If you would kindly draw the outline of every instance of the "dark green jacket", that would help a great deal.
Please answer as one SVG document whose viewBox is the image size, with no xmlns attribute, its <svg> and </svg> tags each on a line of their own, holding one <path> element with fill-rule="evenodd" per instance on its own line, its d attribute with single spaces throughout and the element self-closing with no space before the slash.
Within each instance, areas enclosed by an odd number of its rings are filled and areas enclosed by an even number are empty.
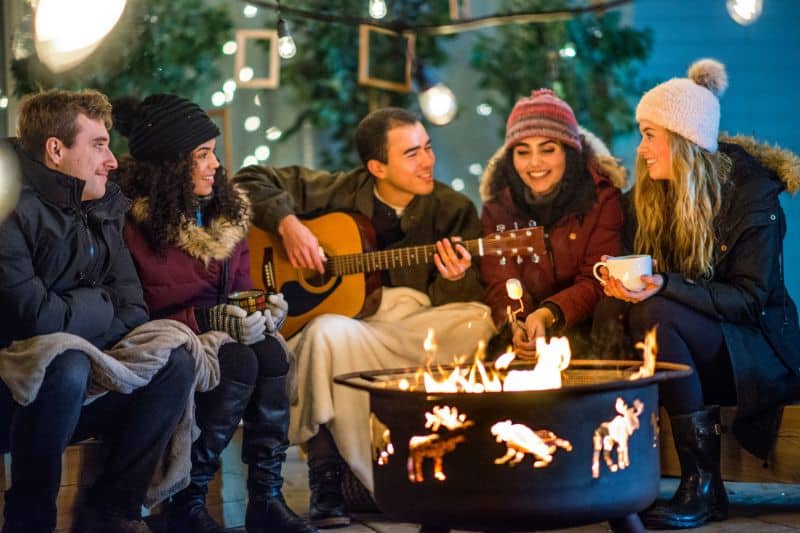
<svg viewBox="0 0 800 533">
<path fill-rule="evenodd" d="M 301 217 L 316 216 L 335 211 L 360 213 L 371 219 L 373 215 L 374 178 L 362 167 L 351 171 L 333 173 L 294 166 L 280 168 L 252 166 L 240 169 L 233 180 L 248 192 L 252 206 L 254 225 L 276 234 L 279 222 L 290 213 Z M 405 237 L 389 247 L 394 248 L 431 244 L 442 238 L 459 236 L 466 240 L 480 237 L 481 228 L 476 209 L 467 197 L 436 181 L 431 195 L 416 196 L 406 208 L 401 218 L 401 226 Z M 462 301 L 483 301 L 483 290 L 475 267 L 470 268 L 461 280 L 453 282 L 440 277 L 434 263 L 388 271 L 392 286 L 405 286 L 421 291 L 429 296 L 433 305 Z"/>
</svg>

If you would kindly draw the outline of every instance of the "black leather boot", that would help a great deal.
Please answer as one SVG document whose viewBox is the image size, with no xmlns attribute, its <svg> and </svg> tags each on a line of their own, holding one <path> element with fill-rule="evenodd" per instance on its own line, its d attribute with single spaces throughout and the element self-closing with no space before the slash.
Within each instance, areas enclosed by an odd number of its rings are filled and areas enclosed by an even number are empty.
<svg viewBox="0 0 800 533">
<path fill-rule="evenodd" d="M 246 510 L 245 526 L 247 533 L 316 533 L 317 529 L 293 512 L 286 504 L 281 491 L 283 483 L 281 471 L 289 444 L 288 438 L 289 416 L 289 398 L 286 388 L 286 375 L 273 378 L 262 378 L 257 381 L 253 397 L 244 414 L 244 430 L 242 452 L 242 461 L 248 465 L 248 502 Z"/>
<path fill-rule="evenodd" d="M 192 446 L 191 455 L 192 466 L 190 484 L 183 490 L 172 498 L 167 511 L 169 531 L 177 533 L 222 533 L 226 530 L 216 522 L 208 513 L 206 507 L 206 496 L 209 483 L 213 478 L 220 465 L 220 455 L 231 439 L 243 415 L 254 389 L 252 385 L 240 383 L 223 378 L 218 386 L 207 393 L 196 395 L 197 403 L 196 415 L 201 434 Z"/>
<path fill-rule="evenodd" d="M 719 406 L 711 406 L 689 414 L 670 417 L 674 439 L 681 469 L 681 482 L 675 494 L 668 502 L 658 502 L 642 513 L 642 519 L 647 529 L 678 529 L 698 527 L 709 521 L 725 520 L 728 515 L 728 499 L 720 471 L 720 450 L 721 432 Z"/>
<path fill-rule="evenodd" d="M 320 426 L 318 433 L 308 443 L 307 449 L 308 453 L 309 482 L 310 492 L 310 521 L 319 528 L 330 528 L 346 526 L 350 524 L 350 519 L 348 515 L 341 487 L 345 463 L 339 454 L 332 436 L 325 426 Z"/>
</svg>

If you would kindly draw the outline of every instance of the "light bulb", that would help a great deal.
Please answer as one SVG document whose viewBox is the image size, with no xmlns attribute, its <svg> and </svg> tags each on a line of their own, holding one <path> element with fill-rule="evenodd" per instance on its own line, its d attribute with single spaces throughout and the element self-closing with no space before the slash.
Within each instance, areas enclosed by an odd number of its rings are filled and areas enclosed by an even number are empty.
<svg viewBox="0 0 800 533">
<path fill-rule="evenodd" d="M 290 32 L 288 22 L 284 19 L 280 18 L 278 22 L 277 30 L 278 32 L 278 53 L 281 58 L 289 59 L 295 56 L 296 52 L 296 46 Z"/>
<path fill-rule="evenodd" d="M 419 94 L 419 102 L 423 114 L 433 125 L 445 125 L 452 121 L 455 116 L 457 109 L 457 102 L 454 93 L 444 84 L 439 83 Z"/>
<path fill-rule="evenodd" d="M 387 13 L 387 8 L 386 4 L 384 0 L 369 0 L 369 13 L 372 18 L 377 19 L 381 19 L 385 17 Z"/>
<path fill-rule="evenodd" d="M 35 19 L 35 47 L 40 59 L 54 73 L 62 72 L 76 66 L 94 52 L 104 38 L 116 25 L 122 15 L 127 0 L 77 0 L 69 3 L 57 0 L 40 0 L 37 5 Z"/>
<path fill-rule="evenodd" d="M 292 36 L 288 36 L 279 38 L 278 45 L 278 53 L 280 57 L 285 59 L 289 59 L 295 56 L 296 52 L 296 46 Z"/>
<path fill-rule="evenodd" d="M 735 22 L 741 25 L 748 25 L 753 23 L 761 16 L 763 8 L 763 0 L 727 0 L 726 5 L 729 14 Z"/>
</svg>

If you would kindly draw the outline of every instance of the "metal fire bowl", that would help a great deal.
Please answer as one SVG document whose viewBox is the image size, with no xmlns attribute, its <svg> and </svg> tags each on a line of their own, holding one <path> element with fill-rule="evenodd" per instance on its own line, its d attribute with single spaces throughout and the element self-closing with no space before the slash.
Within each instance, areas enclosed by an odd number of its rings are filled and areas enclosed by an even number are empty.
<svg viewBox="0 0 800 533">
<path fill-rule="evenodd" d="M 642 363 L 634 361 L 574 360 L 562 376 L 563 389 L 542 391 L 470 393 L 432 393 L 398 390 L 397 381 L 404 377 L 413 382 L 414 370 L 404 369 L 353 373 L 334 377 L 336 383 L 369 392 L 371 411 L 389 430 L 395 451 L 383 466 L 373 460 L 374 496 L 381 511 L 392 519 L 420 523 L 430 528 L 503 531 L 563 528 L 622 518 L 645 509 L 657 497 L 660 474 L 658 427 L 658 382 L 690 375 L 692 370 L 684 365 L 657 362 L 655 376 L 631 381 L 627 379 Z M 424 481 L 412 482 L 409 477 L 409 438 L 433 433 L 425 425 L 425 414 L 435 406 L 453 406 L 475 423 L 471 427 L 451 432 L 443 428 L 438 431 L 442 438 L 461 434 L 465 439 L 442 457 L 442 467 L 446 480 L 434 479 L 432 457 L 422 461 Z M 546 429 L 572 444 L 572 452 L 557 448 L 548 467 L 533 468 L 534 458 L 528 453 L 516 467 L 493 462 L 506 454 L 506 442 L 497 442 L 490 427 L 503 420 L 526 425 L 534 431 Z M 645 406 L 638 417 L 639 427 L 628 439 L 630 466 L 612 473 L 600 453 L 598 479 L 592 476 L 595 430 L 618 415 L 615 404 L 620 397 L 630 408 L 638 398 Z M 617 461 L 616 449 L 610 456 Z"/>
</svg>

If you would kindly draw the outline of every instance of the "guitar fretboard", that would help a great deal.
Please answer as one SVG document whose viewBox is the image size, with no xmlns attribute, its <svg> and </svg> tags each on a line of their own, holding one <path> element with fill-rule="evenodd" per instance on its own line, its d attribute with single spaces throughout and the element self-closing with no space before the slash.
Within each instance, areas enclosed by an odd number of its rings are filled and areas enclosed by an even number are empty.
<svg viewBox="0 0 800 533">
<path fill-rule="evenodd" d="M 433 256 L 437 251 L 435 245 L 422 245 L 416 246 L 364 253 L 341 255 L 329 257 L 326 263 L 326 271 L 330 274 L 336 276 L 359 273 L 371 272 L 412 266 L 423 264 L 433 263 Z M 480 255 L 480 239 L 461 242 L 471 255 Z"/>
</svg>

